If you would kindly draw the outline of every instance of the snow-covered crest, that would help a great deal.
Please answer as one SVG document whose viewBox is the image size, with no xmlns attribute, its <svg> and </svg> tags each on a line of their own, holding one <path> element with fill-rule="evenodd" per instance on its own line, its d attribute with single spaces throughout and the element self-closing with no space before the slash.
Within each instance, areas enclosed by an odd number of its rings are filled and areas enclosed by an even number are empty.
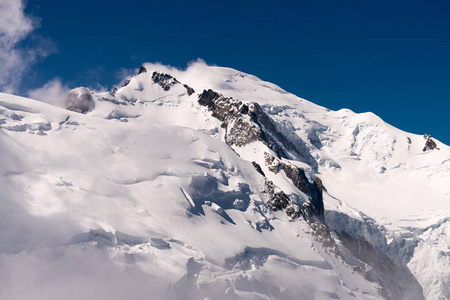
<svg viewBox="0 0 450 300">
<path fill-rule="evenodd" d="M 348 110 L 331 111 L 288 93 L 275 85 L 232 69 L 208 66 L 200 60 L 183 70 L 156 64 L 143 64 L 144 70 L 115 92 L 97 93 L 83 89 L 73 90 L 72 95 L 92 95 L 86 109 L 69 111 L 39 102 L 4 94 L 0 94 L 0 128 L 2 206 L 1 248 L 2 276 L 9 279 L 0 283 L 5 298 L 27 297 L 80 299 L 101 291 L 102 298 L 145 297 L 150 294 L 160 299 L 255 299 L 288 299 L 292 298 L 333 299 L 421 298 L 422 292 L 428 300 L 444 297 L 449 285 L 449 275 L 445 265 L 450 257 L 442 250 L 449 241 L 438 234 L 447 232 L 449 221 L 449 147 L 435 140 L 440 150 L 422 151 L 426 141 L 422 137 L 393 128 L 371 113 L 356 114 Z M 314 204 L 319 190 L 325 211 L 321 216 Z M 199 101 L 208 89 L 218 94 L 207 101 Z"/>
</svg>

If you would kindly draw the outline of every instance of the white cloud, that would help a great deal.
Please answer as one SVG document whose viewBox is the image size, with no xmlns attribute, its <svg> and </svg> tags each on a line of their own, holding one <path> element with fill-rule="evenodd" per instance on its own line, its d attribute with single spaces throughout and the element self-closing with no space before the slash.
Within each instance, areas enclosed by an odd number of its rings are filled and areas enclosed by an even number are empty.
<svg viewBox="0 0 450 300">
<path fill-rule="evenodd" d="M 122 68 L 115 72 L 116 78 L 121 82 L 119 82 L 117 87 L 119 88 L 128 80 L 129 80 L 138 73 L 139 68 Z"/>
<path fill-rule="evenodd" d="M 28 91 L 28 97 L 37 100 L 48 103 L 53 105 L 57 105 L 61 104 L 66 96 L 70 90 L 70 88 L 62 84 L 59 79 L 55 78 L 46 83 L 45 85 L 37 89 Z"/>
<path fill-rule="evenodd" d="M 19 43 L 31 37 L 33 31 L 39 26 L 39 22 L 31 17 L 24 14 L 24 4 L 23 0 L 0 0 L 0 86 L 0 90 L 9 93 L 13 93 L 17 91 L 24 74 L 38 59 L 43 58 L 54 52 L 54 44 L 48 39 L 42 38 L 35 36 L 32 40 L 33 47 L 20 46 Z"/>
</svg>

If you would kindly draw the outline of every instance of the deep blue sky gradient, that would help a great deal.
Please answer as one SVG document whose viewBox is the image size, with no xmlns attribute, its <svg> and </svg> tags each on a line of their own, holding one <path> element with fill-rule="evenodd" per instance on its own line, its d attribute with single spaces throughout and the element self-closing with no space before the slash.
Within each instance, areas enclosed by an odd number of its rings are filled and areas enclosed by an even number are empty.
<svg viewBox="0 0 450 300">
<path fill-rule="evenodd" d="M 28 0 L 26 12 L 41 19 L 41 26 L 36 32 L 54 41 L 59 51 L 34 66 L 21 87 L 23 91 L 41 86 L 56 76 L 72 87 L 101 85 L 109 88 L 118 83 L 117 72 L 120 68 L 138 68 L 142 62 L 158 62 L 184 68 L 189 61 L 201 58 L 210 64 L 234 68 L 274 83 L 299 96 L 334 110 L 348 108 L 356 112 L 372 111 L 389 123 L 404 130 L 419 134 L 427 133 L 450 145 L 449 117 L 450 109 L 450 1 L 342 1 L 338 0 L 320 1 L 142 1 L 133 0 L 123 1 L 86 0 L 72 1 L 50 0 Z"/>
</svg>

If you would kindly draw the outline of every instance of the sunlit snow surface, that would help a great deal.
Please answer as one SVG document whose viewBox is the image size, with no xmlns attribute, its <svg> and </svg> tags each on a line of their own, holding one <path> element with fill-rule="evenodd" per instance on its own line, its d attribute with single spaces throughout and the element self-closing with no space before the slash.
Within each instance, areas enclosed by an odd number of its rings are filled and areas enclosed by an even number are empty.
<svg viewBox="0 0 450 300">
<path fill-rule="evenodd" d="M 367 281 L 334 254 L 330 254 L 315 240 L 307 223 L 303 221 L 289 222 L 285 213 L 267 211 L 261 191 L 263 179 L 250 162 L 257 161 L 270 179 L 287 193 L 295 193 L 295 188 L 285 177 L 271 173 L 264 164 L 263 155 L 268 149 L 259 141 L 234 150 L 224 143 L 221 123 L 197 103 L 198 95 L 206 88 L 245 102 L 258 102 L 292 140 L 304 140 L 314 161 L 291 162 L 307 169 L 308 176 L 320 176 L 327 190 L 324 196 L 327 221 L 332 229 L 349 231 L 356 237 L 362 237 L 395 259 L 406 264 L 422 286 L 427 299 L 449 299 L 450 261 L 450 148 L 437 141 L 440 150 L 422 152 L 425 142 L 422 136 L 407 133 L 390 126 L 371 113 L 356 114 L 348 110 L 331 111 L 288 93 L 276 86 L 235 70 L 208 66 L 198 61 L 183 71 L 160 65 L 144 64 L 148 72 L 139 74 L 116 93 L 93 93 L 95 107 L 85 115 L 32 100 L 0 93 L 0 299 L 170 299 L 380 299 L 376 285 Z M 189 97 L 183 85 L 177 83 L 167 92 L 150 79 L 154 70 L 170 74 L 196 91 Z"/>
</svg>

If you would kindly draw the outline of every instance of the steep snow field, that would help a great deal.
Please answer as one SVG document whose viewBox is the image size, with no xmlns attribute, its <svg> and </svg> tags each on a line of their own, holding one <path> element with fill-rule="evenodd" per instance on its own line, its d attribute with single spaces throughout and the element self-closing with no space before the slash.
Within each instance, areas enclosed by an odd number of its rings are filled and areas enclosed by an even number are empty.
<svg viewBox="0 0 450 300">
<path fill-rule="evenodd" d="M 85 89 L 76 89 L 71 104 L 82 95 L 87 95 L 80 107 L 84 114 L 13 95 L 0 94 L 0 273 L 0 299 L 242 299 L 382 299 L 386 287 L 375 279 L 381 273 L 371 263 L 390 267 L 392 260 L 399 268 L 398 284 L 404 299 L 432 299 L 450 299 L 450 148 L 436 140 L 439 149 L 424 151 L 425 141 L 422 136 L 404 132 L 389 125 L 371 113 L 358 114 L 346 109 L 332 111 L 285 92 L 277 86 L 236 70 L 210 66 L 198 61 L 185 70 L 152 64 L 143 64 L 146 70 L 132 78 L 128 84 L 115 92 L 96 93 Z M 269 210 L 267 204 L 266 178 L 300 204 L 307 203 L 309 196 L 296 188 L 284 172 L 274 173 L 264 156 L 275 152 L 262 141 L 253 141 L 241 146 L 224 142 L 231 135 L 220 120 L 198 102 L 200 93 L 209 89 L 245 103 L 256 102 L 273 121 L 276 128 L 296 147 L 282 161 L 302 168 L 310 181 L 319 176 L 324 186 L 325 220 L 341 254 L 337 254 L 321 241 L 310 222 L 300 219 L 292 221 L 284 212 Z M 374 254 L 370 258 L 358 256 L 352 245 L 369 242 Z M 153 71 L 169 74 L 173 77 L 155 83 Z M 259 164 L 265 177 L 255 169 L 253 161 Z M 347 234 L 353 242 L 346 244 Z"/>
</svg>

